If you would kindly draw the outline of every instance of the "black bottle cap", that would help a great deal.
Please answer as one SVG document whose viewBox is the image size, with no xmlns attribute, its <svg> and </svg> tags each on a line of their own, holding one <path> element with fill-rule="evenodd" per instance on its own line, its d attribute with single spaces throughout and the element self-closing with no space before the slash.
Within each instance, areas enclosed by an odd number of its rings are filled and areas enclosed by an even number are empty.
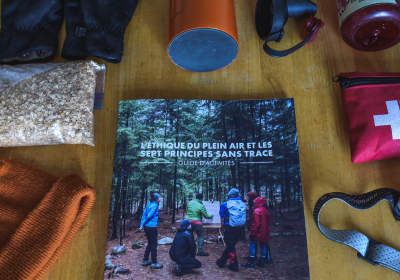
<svg viewBox="0 0 400 280">
<path fill-rule="evenodd" d="M 267 42 L 274 41 L 278 42 L 281 40 L 284 33 L 284 26 L 287 22 L 288 18 L 307 18 L 316 14 L 317 10 L 316 4 L 308 0 L 258 0 L 256 10 L 256 26 L 259 37 Z"/>
</svg>

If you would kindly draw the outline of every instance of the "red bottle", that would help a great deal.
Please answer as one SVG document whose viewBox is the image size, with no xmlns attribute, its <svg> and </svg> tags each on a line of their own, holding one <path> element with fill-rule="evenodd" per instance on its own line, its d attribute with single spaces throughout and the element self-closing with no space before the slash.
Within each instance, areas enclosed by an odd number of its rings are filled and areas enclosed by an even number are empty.
<svg viewBox="0 0 400 280">
<path fill-rule="evenodd" d="M 377 51 L 389 48 L 397 44 L 400 40 L 400 8 L 399 4 L 400 0 L 336 0 L 339 14 L 339 21 L 341 34 L 345 42 L 350 46 L 358 50 L 365 51 Z"/>
</svg>

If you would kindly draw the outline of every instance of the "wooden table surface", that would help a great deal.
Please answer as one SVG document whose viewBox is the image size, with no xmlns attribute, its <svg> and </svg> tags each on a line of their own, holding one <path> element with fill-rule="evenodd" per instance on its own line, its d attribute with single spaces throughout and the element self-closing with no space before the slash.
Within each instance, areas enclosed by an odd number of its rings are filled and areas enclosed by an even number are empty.
<svg viewBox="0 0 400 280">
<path fill-rule="evenodd" d="M 353 50 L 343 42 L 339 33 L 336 0 L 316 0 L 319 10 L 317 16 L 327 24 L 319 33 L 316 40 L 299 51 L 285 58 L 271 58 L 262 51 L 263 42 L 257 36 L 254 23 L 255 0 L 235 0 L 240 49 L 239 57 L 229 66 L 221 70 L 209 73 L 194 73 L 180 69 L 171 62 L 167 54 L 168 13 L 169 5 L 167 0 L 141 0 L 125 35 L 125 48 L 122 62 L 118 64 L 106 64 L 107 69 L 105 95 L 103 108 L 95 111 L 95 147 L 80 145 L 71 145 L 1 148 L 0 156 L 18 160 L 59 176 L 76 172 L 95 188 L 97 197 L 93 210 L 80 231 L 62 255 L 43 278 L 52 280 L 103 279 L 107 226 L 117 121 L 118 105 L 120 100 L 146 98 L 247 99 L 294 98 L 296 113 L 306 220 L 307 236 L 311 279 L 325 280 L 350 279 L 398 279 L 400 275 L 386 268 L 373 266 L 357 258 L 355 250 L 327 239 L 318 230 L 312 218 L 313 207 L 318 198 L 328 192 L 338 191 L 357 194 L 384 187 L 400 190 L 400 159 L 396 159 L 357 164 L 350 163 L 349 137 L 342 102 L 338 85 L 332 82 L 332 77 L 340 72 L 363 71 L 400 71 L 400 45 L 385 51 L 370 53 Z M 324 225 L 337 229 L 352 229 L 360 231 L 372 238 L 400 250 L 400 225 L 395 223 L 388 203 L 382 202 L 370 210 L 362 211 L 353 210 L 343 203 L 333 201 L 325 207 L 321 219 Z M 285 27 L 285 34 L 281 43 L 270 45 L 280 49 L 290 48 L 302 40 L 306 33 L 302 26 L 305 20 L 291 19 Z M 65 33 L 64 28 L 60 33 L 60 46 L 55 62 L 63 61 L 60 55 Z M 103 64 L 100 59 L 92 59 Z"/>
</svg>

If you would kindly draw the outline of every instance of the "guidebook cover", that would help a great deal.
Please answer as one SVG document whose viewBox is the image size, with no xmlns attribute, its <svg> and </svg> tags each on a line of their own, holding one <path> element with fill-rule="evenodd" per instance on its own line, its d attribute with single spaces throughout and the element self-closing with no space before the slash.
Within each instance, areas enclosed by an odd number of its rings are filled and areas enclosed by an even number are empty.
<svg viewBox="0 0 400 280">
<path fill-rule="evenodd" d="M 186 214 L 186 205 L 198 192 L 203 194 L 204 204 L 216 213 L 220 203 L 226 201 L 230 189 L 237 188 L 243 201 L 247 204 L 247 192 L 254 190 L 267 200 L 267 208 L 271 215 L 270 236 L 269 245 L 273 262 L 263 267 L 247 268 L 239 265 L 240 270 L 236 272 L 229 270 L 227 266 L 220 268 L 215 263 L 224 250 L 223 227 L 219 228 L 219 219 L 213 219 L 212 223 L 218 227 L 206 229 L 206 241 L 203 248 L 210 256 L 195 256 L 202 264 L 201 268 L 188 271 L 179 279 L 206 279 L 210 277 L 221 279 L 269 279 L 302 280 L 309 279 L 308 258 L 295 113 L 293 99 L 282 99 L 233 101 L 152 99 L 121 101 L 119 108 L 109 218 L 105 272 L 104 279 L 177 279 L 169 252 L 175 234 Z M 160 193 L 159 207 L 157 259 L 163 269 L 152 269 L 148 266 L 142 266 L 147 240 L 144 230 L 139 230 L 141 217 L 152 193 Z M 236 254 L 239 264 L 247 263 L 249 234 L 246 221 L 246 228 L 241 239 L 236 245 Z"/>
</svg>

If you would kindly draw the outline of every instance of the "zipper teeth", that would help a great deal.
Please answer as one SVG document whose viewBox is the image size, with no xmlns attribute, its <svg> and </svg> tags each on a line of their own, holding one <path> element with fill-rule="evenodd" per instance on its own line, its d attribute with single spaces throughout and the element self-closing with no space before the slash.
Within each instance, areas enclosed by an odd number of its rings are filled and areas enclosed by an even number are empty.
<svg viewBox="0 0 400 280">
<path fill-rule="evenodd" d="M 363 77 L 349 78 L 341 76 L 335 76 L 334 79 L 335 82 L 340 82 L 341 84 L 341 89 L 343 90 L 347 88 L 356 86 L 365 85 L 383 84 L 400 83 L 400 77 Z"/>
</svg>

